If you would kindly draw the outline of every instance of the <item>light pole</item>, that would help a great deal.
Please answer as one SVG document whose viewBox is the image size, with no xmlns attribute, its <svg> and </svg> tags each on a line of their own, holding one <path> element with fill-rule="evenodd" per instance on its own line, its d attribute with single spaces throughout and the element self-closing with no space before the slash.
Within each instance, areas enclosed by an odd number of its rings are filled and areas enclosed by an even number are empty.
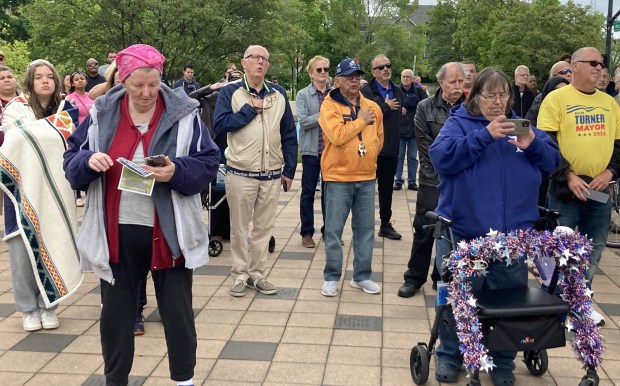
<svg viewBox="0 0 620 386">
<path fill-rule="evenodd" d="M 611 62 L 611 49 L 612 29 L 614 22 L 620 14 L 620 10 L 616 12 L 616 13 L 612 15 L 613 11 L 613 0 L 608 0 L 608 13 L 606 27 L 606 36 L 605 57 L 604 62 L 607 69 L 611 72 L 610 66 Z"/>
</svg>

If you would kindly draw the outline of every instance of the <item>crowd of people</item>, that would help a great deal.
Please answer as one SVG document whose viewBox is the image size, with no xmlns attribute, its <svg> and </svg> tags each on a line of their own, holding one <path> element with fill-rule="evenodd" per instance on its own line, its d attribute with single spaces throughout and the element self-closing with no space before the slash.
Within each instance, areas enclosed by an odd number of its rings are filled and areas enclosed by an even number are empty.
<svg viewBox="0 0 620 386">
<path fill-rule="evenodd" d="M 89 57 L 84 69 L 60 77 L 52 63 L 39 59 L 29 64 L 22 87 L 0 53 L 0 142 L 0 169 L 4 199 L 5 225 L 16 305 L 25 331 L 59 328 L 56 305 L 72 292 L 71 287 L 53 300 L 30 263 L 38 258 L 21 224 L 23 208 L 32 204 L 26 187 L 11 178 L 8 166 L 23 143 L 14 128 L 25 126 L 48 141 L 46 167 L 64 174 L 59 205 L 75 218 L 76 206 L 86 206 L 80 229 L 70 221 L 65 236 L 75 241 L 75 260 L 71 250 L 50 247 L 50 253 L 70 269 L 96 272 L 101 281 L 101 340 L 107 385 L 127 385 L 133 359 L 135 335 L 144 334 L 145 279 L 150 271 L 166 337 L 171 378 L 179 385 L 191 385 L 196 361 L 196 331 L 192 309 L 192 270 L 207 263 L 209 232 L 201 217 L 201 196 L 225 163 L 225 193 L 229 211 L 232 276 L 229 295 L 242 298 L 249 288 L 270 296 L 279 289 L 267 279 L 267 247 L 274 231 L 279 193 L 290 189 L 296 172 L 298 150 L 303 168 L 300 200 L 301 246 L 316 249 L 314 207 L 317 190 L 321 190 L 321 234 L 326 254 L 321 295 L 337 297 L 343 268 L 343 229 L 350 213 L 354 272 L 349 285 L 370 294 L 380 294 L 381 286 L 371 279 L 375 222 L 375 194 L 379 202 L 379 237 L 402 241 L 392 221 L 392 193 L 405 188 L 417 192 L 413 244 L 398 297 L 413 297 L 427 281 L 435 241 L 424 213 L 432 210 L 453 221 L 454 239 L 466 241 L 485 234 L 491 229 L 504 232 L 532 227 L 538 216 L 538 204 L 560 212 L 562 224 L 588 234 L 594 246 L 587 278 L 590 289 L 606 240 L 612 203 L 589 199 L 591 191 L 604 192 L 620 171 L 620 97 L 598 50 L 587 46 L 554 64 L 540 93 L 535 78 L 524 64 L 515 69 L 513 83 L 504 72 L 490 66 L 478 72 L 473 62 L 448 62 L 436 71 L 439 87 L 432 96 L 412 69 L 402 69 L 399 84 L 392 82 L 394 66 L 386 55 L 380 53 L 370 61 L 369 76 L 358 59 L 347 57 L 339 62 L 330 78 L 330 60 L 318 54 L 307 62 L 310 83 L 297 94 L 296 109 L 300 137 L 285 88 L 267 79 L 270 63 L 266 47 L 249 45 L 240 61 L 242 72 L 231 62 L 218 81 L 201 88 L 194 76 L 194 66 L 188 63 L 171 90 L 163 81 L 165 56 L 151 46 L 139 44 L 108 53 L 105 67 Z M 441 323 L 435 378 L 441 382 L 456 382 L 462 361 L 454 326 Z M 490 263 L 488 275 L 472 283 L 477 289 L 526 287 L 527 267 Z M 513 385 L 515 352 L 493 352 L 496 366 L 490 374 L 495 385 Z M 452 247 L 444 240 L 438 240 L 431 278 L 433 290 L 440 280 L 441 257 Z M 505 119 L 526 117 L 531 125 L 526 134 L 514 135 L 514 123 Z M 605 319 L 595 311 L 590 316 L 599 326 Z M 54 122 L 51 130 L 37 124 L 43 120 Z M 53 224 L 41 213 L 41 226 Z M 454 320 L 450 308 L 442 319 Z M 66 198 L 74 190 L 76 200 Z"/>
</svg>

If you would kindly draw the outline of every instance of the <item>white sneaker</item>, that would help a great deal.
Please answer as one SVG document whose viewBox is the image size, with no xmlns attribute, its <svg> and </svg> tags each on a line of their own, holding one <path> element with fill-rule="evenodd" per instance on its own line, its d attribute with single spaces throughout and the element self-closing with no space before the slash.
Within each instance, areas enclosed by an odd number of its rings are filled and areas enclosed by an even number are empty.
<svg viewBox="0 0 620 386">
<path fill-rule="evenodd" d="M 602 326 L 605 324 L 605 320 L 603 316 L 593 308 L 591 314 L 590 313 L 590 318 L 594 323 L 594 324 L 598 326 Z"/>
<path fill-rule="evenodd" d="M 41 309 L 40 312 L 41 318 L 41 322 L 43 329 L 55 329 L 59 327 L 59 321 L 56 315 L 54 310 L 46 309 Z"/>
<path fill-rule="evenodd" d="M 356 282 L 358 281 L 352 280 L 351 279 L 350 285 L 354 288 L 362 289 L 365 292 L 371 294 L 378 294 L 382 291 L 381 290 L 380 286 L 371 280 L 367 280 Z"/>
<path fill-rule="evenodd" d="M 339 281 L 324 281 L 324 283 L 321 289 L 321 294 L 327 297 L 335 297 L 337 294 L 338 285 Z"/>
<path fill-rule="evenodd" d="M 22 326 L 24 330 L 28 332 L 40 330 L 42 327 L 41 318 L 38 310 L 32 312 L 24 313 L 22 317 Z"/>
</svg>

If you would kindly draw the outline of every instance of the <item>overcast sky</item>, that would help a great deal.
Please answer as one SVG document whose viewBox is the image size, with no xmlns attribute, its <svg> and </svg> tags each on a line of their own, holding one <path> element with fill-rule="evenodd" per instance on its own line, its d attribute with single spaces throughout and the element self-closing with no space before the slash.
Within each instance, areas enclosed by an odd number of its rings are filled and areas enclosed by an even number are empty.
<svg viewBox="0 0 620 386">
<path fill-rule="evenodd" d="M 592 4 L 595 4 L 595 8 L 600 12 L 607 16 L 608 0 L 593 0 Z M 589 5 L 592 3 L 588 0 L 574 0 L 575 3 L 583 5 Z M 419 0 L 421 4 L 436 4 L 437 0 Z M 613 12 L 618 11 L 617 5 L 618 1 L 614 2 L 614 7 Z M 562 0 L 563 4 L 567 1 Z"/>
</svg>

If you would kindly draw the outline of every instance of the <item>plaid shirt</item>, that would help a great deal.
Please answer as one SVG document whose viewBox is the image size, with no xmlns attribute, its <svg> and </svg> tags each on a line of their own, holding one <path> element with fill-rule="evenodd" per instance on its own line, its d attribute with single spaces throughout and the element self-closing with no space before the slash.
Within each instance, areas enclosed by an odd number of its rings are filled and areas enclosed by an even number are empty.
<svg viewBox="0 0 620 386">
<path fill-rule="evenodd" d="M 319 104 L 319 106 L 321 106 L 325 98 L 331 89 L 329 84 L 327 84 L 326 89 L 324 93 L 317 89 L 313 82 L 312 84 L 315 91 L 316 91 Z M 321 132 L 318 137 L 318 154 L 322 154 L 323 150 L 324 150 L 324 140 Z"/>
</svg>

